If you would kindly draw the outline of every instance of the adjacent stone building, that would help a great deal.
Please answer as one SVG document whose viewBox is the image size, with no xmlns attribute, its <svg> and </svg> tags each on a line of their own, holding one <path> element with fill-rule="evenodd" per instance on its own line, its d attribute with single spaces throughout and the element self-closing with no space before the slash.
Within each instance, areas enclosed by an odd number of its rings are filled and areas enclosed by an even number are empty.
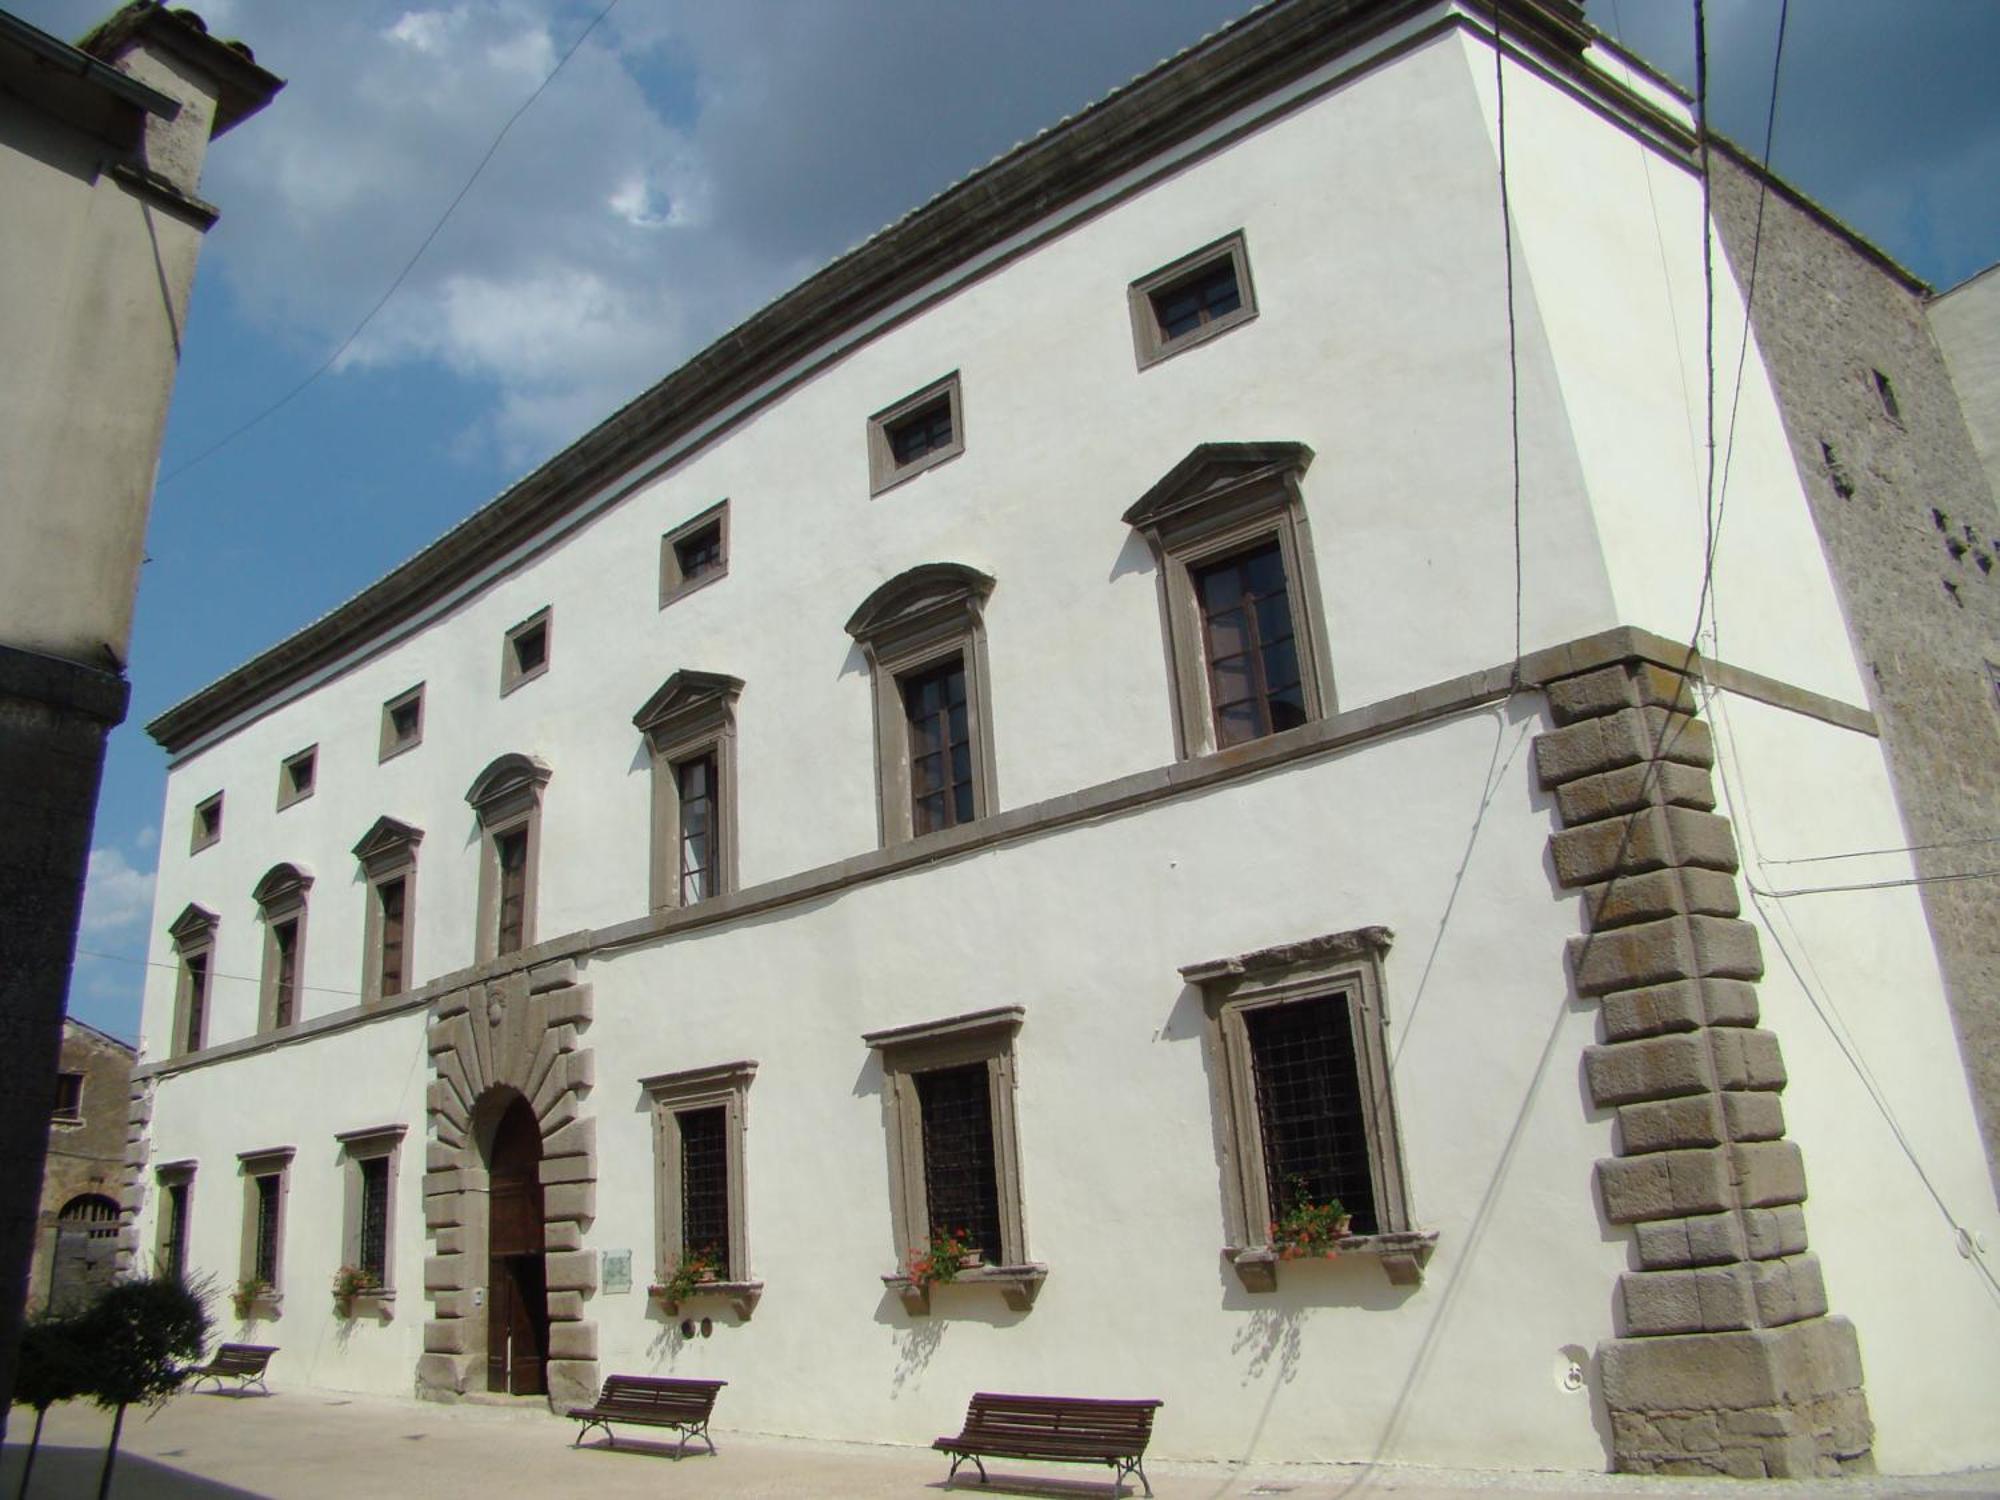
<svg viewBox="0 0 2000 1500">
<path fill-rule="evenodd" d="M 28 1284 L 29 1311 L 59 1311 L 77 1306 L 110 1281 L 117 1272 L 121 1209 L 127 1193 L 126 1161 L 131 1075 L 136 1051 L 129 1043 L 69 1018 L 64 1023 L 55 1105 L 50 1116 L 39 1231 Z"/>
<path fill-rule="evenodd" d="M 1927 896 L 1897 715 L 1921 712 L 1872 682 L 1865 547 L 1831 542 L 1802 433 L 1855 452 L 1857 414 L 1789 374 L 1782 278 L 1738 270 L 1741 184 L 1718 182 L 1717 364 L 1757 335 L 1728 419 L 1726 505 L 1709 508 L 1702 459 L 1704 193 L 1688 100 L 1551 0 L 1415 0 L 1289 0 L 1260 10 L 971 176 L 782 297 L 359 597 L 175 707 L 149 727 L 172 757 L 137 1103 L 136 1249 L 240 1285 L 243 1336 L 284 1345 L 294 1378 L 360 1389 L 584 1395 L 611 1371 L 723 1377 L 740 1428 L 927 1443 L 979 1388 L 1163 1397 L 1158 1453 L 1792 1476 L 1992 1462 L 1994 1195 L 1959 1033 L 1986 1002 Z M 1798 264 L 1824 256 L 1897 319 L 1894 379 L 1920 391 L 1922 304 L 1906 280 L 1790 198 L 1769 242 Z"/>
</svg>

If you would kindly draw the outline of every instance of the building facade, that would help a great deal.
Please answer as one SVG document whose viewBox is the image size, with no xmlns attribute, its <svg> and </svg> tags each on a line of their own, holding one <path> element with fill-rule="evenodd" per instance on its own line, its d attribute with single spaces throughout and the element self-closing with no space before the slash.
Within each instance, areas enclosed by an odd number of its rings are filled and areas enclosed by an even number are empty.
<svg viewBox="0 0 2000 1500">
<path fill-rule="evenodd" d="M 1710 526 L 1700 456 L 1704 201 L 1687 101 L 1550 0 L 1488 6 L 1307 0 L 1260 10 L 960 184 L 783 297 L 360 597 L 155 721 L 172 759 L 136 1121 L 134 1249 L 238 1284 L 244 1335 L 285 1346 L 295 1378 L 357 1389 L 585 1393 L 611 1371 L 723 1376 L 737 1427 L 926 1443 L 977 1388 L 1164 1397 L 1155 1451 L 1184 1455 L 1800 1474 L 1990 1462 L 1979 1391 L 1998 1373 L 1985 1244 L 2000 1227 L 1941 970 L 1908 853 L 1874 857 L 1902 878 L 1765 910 L 1766 862 L 1911 843 L 1768 364 L 1751 359 L 1733 427 L 1727 528 Z M 1718 257 L 1718 347 L 1744 339 L 1745 296 Z M 1958 1220 L 1947 1225 L 1876 1107 L 1880 1099 Z M 1711 602 L 1723 650 L 1695 649 Z"/>
<path fill-rule="evenodd" d="M 211 38 L 194 12 L 134 0 L 73 47 L 0 10 L 0 319 L 0 651 L 0 806 L 11 829 L 0 859 L 0 1129 L 0 1391 L 9 1390 L 31 1255 L 58 1049 L 106 738 L 127 710 L 124 667 L 148 509 L 197 256 L 218 211 L 198 195 L 209 141 L 262 108 L 282 85 L 242 45 Z"/>
<path fill-rule="evenodd" d="M 64 1020 L 55 1103 L 50 1115 L 40 1223 L 28 1284 L 29 1310 L 57 1312 L 75 1308 L 112 1280 L 117 1270 L 121 1212 L 125 1191 L 129 1101 L 135 1049 L 126 1042 L 73 1019 Z"/>
</svg>

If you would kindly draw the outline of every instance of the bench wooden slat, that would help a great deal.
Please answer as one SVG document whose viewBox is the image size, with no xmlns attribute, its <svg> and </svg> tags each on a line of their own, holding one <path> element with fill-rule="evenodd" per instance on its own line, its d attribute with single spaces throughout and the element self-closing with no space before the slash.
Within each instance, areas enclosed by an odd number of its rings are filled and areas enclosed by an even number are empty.
<svg viewBox="0 0 2000 1500">
<path fill-rule="evenodd" d="M 1136 1473 L 1152 1494 L 1141 1463 L 1160 1401 L 1034 1396 L 981 1392 L 971 1397 L 963 1427 L 957 1437 L 939 1437 L 932 1446 L 953 1456 L 949 1484 L 963 1461 L 972 1460 L 985 1480 L 982 1456 L 1063 1462 L 1104 1463 L 1112 1467 L 1114 1493 L 1124 1473 Z"/>
<path fill-rule="evenodd" d="M 223 1343 L 218 1346 L 214 1354 L 207 1363 L 188 1371 L 191 1390 L 203 1380 L 214 1379 L 219 1393 L 224 1378 L 237 1380 L 237 1393 L 245 1391 L 252 1382 L 268 1392 L 264 1376 L 271 1359 L 278 1351 L 278 1347 L 236 1343 Z"/>
<path fill-rule="evenodd" d="M 614 1375 L 607 1377 L 593 1406 L 571 1408 L 568 1416 L 583 1422 L 573 1446 L 579 1445 L 592 1426 L 603 1427 L 608 1444 L 615 1446 L 611 1422 L 676 1428 L 681 1434 L 675 1455 L 678 1459 L 689 1437 L 700 1436 L 713 1453 L 716 1448 L 706 1429 L 718 1392 L 728 1382 L 719 1380 Z"/>
</svg>

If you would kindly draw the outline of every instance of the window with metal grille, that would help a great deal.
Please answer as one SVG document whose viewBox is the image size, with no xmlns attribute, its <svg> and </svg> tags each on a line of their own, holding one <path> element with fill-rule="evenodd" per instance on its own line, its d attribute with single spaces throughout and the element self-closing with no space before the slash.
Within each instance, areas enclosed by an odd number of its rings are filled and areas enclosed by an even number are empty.
<svg viewBox="0 0 2000 1500">
<path fill-rule="evenodd" d="M 54 1119 L 72 1122 L 80 1121 L 82 1117 L 82 1101 L 84 1077 L 82 1072 L 59 1072 L 56 1097 L 52 1113 Z"/>
<path fill-rule="evenodd" d="M 274 925 L 271 930 L 276 952 L 276 964 L 274 990 L 273 1027 L 287 1027 L 295 1019 L 297 1008 L 298 980 L 298 924 L 296 920 L 287 920 Z"/>
<path fill-rule="evenodd" d="M 703 1252 L 713 1257 L 725 1276 L 732 1274 L 728 1265 L 730 1242 L 726 1109 L 720 1106 L 677 1112 L 675 1118 L 681 1141 L 682 1253 Z"/>
<path fill-rule="evenodd" d="M 968 702 L 963 657 L 955 657 L 946 662 L 900 679 L 908 728 L 913 836 L 970 822 L 974 816 L 974 790 Z"/>
<path fill-rule="evenodd" d="M 1370 1163 L 1369 1143 L 1347 1000 L 1340 995 L 1257 1008 L 1244 1016 L 1250 1048 L 1267 1187 L 1273 1217 L 1280 1218 L 1302 1204 L 1322 1205 L 1337 1198 L 1352 1217 L 1356 1233 L 1374 1233 L 1379 1229 Z"/>
<path fill-rule="evenodd" d="M 948 447 L 954 438 L 951 406 L 948 399 L 941 397 L 930 404 L 890 424 L 887 429 L 892 454 L 897 465 L 911 464 L 933 452 Z"/>
<path fill-rule="evenodd" d="M 1192 275 L 1151 293 L 1151 302 L 1162 342 L 1173 340 L 1237 311 L 1242 305 L 1236 266 L 1232 258 L 1226 257 L 1199 269 Z"/>
<path fill-rule="evenodd" d="M 1004 1260 L 988 1066 L 982 1063 L 922 1072 L 915 1076 L 922 1127 L 926 1201 L 930 1233 L 963 1231 L 991 1264 Z"/>
<path fill-rule="evenodd" d="M 405 928 L 406 886 L 403 878 L 381 882 L 376 888 L 380 908 L 381 938 L 379 993 L 384 999 L 401 993 L 405 985 Z"/>
<path fill-rule="evenodd" d="M 673 544 L 681 582 L 691 583 L 721 568 L 724 559 L 722 524 L 717 520 Z"/>
<path fill-rule="evenodd" d="M 273 1173 L 256 1176 L 256 1223 L 252 1274 L 257 1280 L 274 1287 L 277 1283 L 280 1225 L 281 1175 Z"/>
<path fill-rule="evenodd" d="M 187 1246 L 189 1183 L 184 1180 L 166 1184 L 164 1209 L 166 1221 L 162 1258 L 164 1274 L 172 1280 L 185 1280 Z"/>
<path fill-rule="evenodd" d="M 362 1157 L 357 1163 L 360 1175 L 360 1213 L 358 1259 L 360 1269 L 373 1275 L 378 1286 L 387 1284 L 387 1260 L 390 1159 L 386 1156 Z"/>
<path fill-rule="evenodd" d="M 499 893 L 495 951 L 497 956 L 517 951 L 524 945 L 527 872 L 528 835 L 525 828 L 497 835 L 493 842 L 499 874 Z"/>
<path fill-rule="evenodd" d="M 688 905 L 714 895 L 717 842 L 716 762 L 713 753 L 683 761 L 675 767 L 680 813 L 680 904 Z"/>
<path fill-rule="evenodd" d="M 208 1021 L 208 954 L 188 954 L 188 1042 L 185 1052 L 200 1052 L 202 1048 L 202 1030 Z"/>
<path fill-rule="evenodd" d="M 1278 542 L 1273 538 L 1246 552 L 1194 570 L 1194 584 L 1202 615 L 1211 700 L 1218 748 L 1241 743 L 1304 724 L 1308 718 L 1283 559 Z"/>
</svg>

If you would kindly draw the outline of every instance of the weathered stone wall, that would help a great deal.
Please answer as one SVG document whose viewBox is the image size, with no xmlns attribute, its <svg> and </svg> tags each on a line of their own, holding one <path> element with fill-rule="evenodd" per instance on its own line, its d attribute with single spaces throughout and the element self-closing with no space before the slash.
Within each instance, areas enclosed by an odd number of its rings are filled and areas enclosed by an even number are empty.
<svg viewBox="0 0 2000 1500">
<path fill-rule="evenodd" d="M 55 1243 L 57 1219 L 64 1205 L 79 1195 L 98 1194 L 124 1205 L 129 1095 L 134 1057 L 132 1049 L 89 1027 L 65 1021 L 58 1069 L 83 1074 L 83 1092 L 79 1120 L 50 1120 L 48 1154 L 41 1197 L 41 1213 L 29 1283 L 29 1309 L 44 1307 L 51 1286 L 50 1265 Z"/>
<path fill-rule="evenodd" d="M 1758 236 L 1759 178 L 1747 164 L 1718 151 L 1713 176 L 1715 219 L 1738 281 L 1748 283 L 1753 243 L 1760 237 L 1752 313 L 1754 332 L 1777 389 L 1786 429 L 1867 683 L 1918 872 L 1996 1185 L 2000 1188 L 2000 882 L 1949 878 L 1992 865 L 2000 823 L 2000 728 L 1989 665 L 2000 656 L 2000 521 L 1947 368 L 1931 333 L 1922 290 L 1786 192 L 1767 192 Z M 1897 415 L 1892 417 L 1875 380 L 1877 371 L 1891 383 Z"/>
<path fill-rule="evenodd" d="M 541 1126 L 549 1343 L 547 1381 L 550 1404 L 559 1409 L 588 1401 L 597 1393 L 597 1327 L 585 1307 L 597 1286 L 596 1255 L 583 1248 L 584 1234 L 596 1214 L 595 1120 L 582 1115 L 582 1102 L 594 1083 L 594 1053 L 578 1043 L 593 1014 L 591 988 L 577 983 L 575 963 L 563 961 L 452 991 L 434 1003 L 428 1045 L 435 1076 L 428 1093 L 429 1130 L 424 1187 L 425 1229 L 432 1242 L 423 1278 L 434 1316 L 427 1322 L 416 1379 L 419 1395 L 448 1400 L 478 1386 L 486 1356 L 485 1300 L 488 1166 L 479 1134 L 483 1101 L 500 1089 L 516 1089 L 529 1101 Z"/>
<path fill-rule="evenodd" d="M 1637 1266 L 1620 1277 L 1616 1337 L 1599 1346 L 1602 1385 L 1613 1428 L 1613 1466 L 1621 1471 L 1804 1477 L 1869 1466 L 1872 1435 L 1853 1326 L 1830 1317 L 1819 1262 L 1807 1249 L 1804 1165 L 1797 1145 L 1787 1140 L 1780 1094 L 1787 1079 L 1776 1035 L 1757 1026 L 1762 957 L 1755 927 L 1739 919 L 1737 852 L 1729 819 L 1715 813 L 1712 738 L 1696 712 L 1690 680 L 1667 666 L 1635 660 L 1554 681 L 1546 689 L 1557 728 L 1536 740 L 1538 777 L 1555 795 L 1564 828 L 1550 842 L 1559 883 L 1584 894 L 1589 934 L 1572 942 L 1571 971 L 1579 994 L 1600 1000 L 1604 1042 L 1587 1050 L 1584 1069 L 1592 1102 L 1617 1111 L 1618 1155 L 1598 1163 L 1598 1186 L 1606 1219 L 1634 1227 Z"/>
</svg>

